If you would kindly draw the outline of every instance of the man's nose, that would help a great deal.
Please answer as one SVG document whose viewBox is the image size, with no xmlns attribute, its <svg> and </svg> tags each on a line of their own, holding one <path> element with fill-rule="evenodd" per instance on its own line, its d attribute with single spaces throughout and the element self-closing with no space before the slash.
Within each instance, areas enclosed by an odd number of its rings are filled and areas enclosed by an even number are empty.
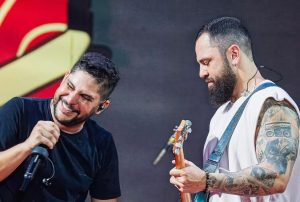
<svg viewBox="0 0 300 202">
<path fill-rule="evenodd" d="M 204 67 L 202 65 L 199 70 L 199 76 L 201 79 L 205 79 L 209 74 L 207 68 L 208 67 Z"/>
<path fill-rule="evenodd" d="M 75 93 L 70 93 L 66 98 L 67 101 L 69 105 L 74 105 L 78 103 L 79 101 L 79 96 Z"/>
</svg>

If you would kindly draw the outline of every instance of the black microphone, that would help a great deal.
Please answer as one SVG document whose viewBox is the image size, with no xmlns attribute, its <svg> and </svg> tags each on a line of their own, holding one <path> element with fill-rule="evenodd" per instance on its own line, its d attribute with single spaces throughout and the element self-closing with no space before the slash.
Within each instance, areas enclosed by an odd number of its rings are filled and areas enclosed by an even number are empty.
<svg viewBox="0 0 300 202">
<path fill-rule="evenodd" d="M 49 155 L 47 149 L 43 145 L 41 146 L 36 146 L 32 151 L 31 157 L 30 158 L 30 162 L 28 166 L 24 175 L 24 179 L 22 184 L 19 190 L 21 191 L 25 191 L 27 188 L 30 182 L 31 182 L 35 175 L 43 160 L 48 158 Z"/>
<path fill-rule="evenodd" d="M 164 146 L 153 162 L 153 165 L 156 165 L 161 159 L 165 154 L 166 152 L 174 142 L 174 139 L 173 134 L 168 140 L 168 141 Z"/>
</svg>

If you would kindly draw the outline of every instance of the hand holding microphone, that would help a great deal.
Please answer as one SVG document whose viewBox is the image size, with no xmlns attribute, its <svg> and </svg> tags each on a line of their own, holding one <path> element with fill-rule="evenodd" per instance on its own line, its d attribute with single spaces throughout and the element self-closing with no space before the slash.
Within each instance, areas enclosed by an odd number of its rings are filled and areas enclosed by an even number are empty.
<svg viewBox="0 0 300 202">
<path fill-rule="evenodd" d="M 57 143 L 60 133 L 58 126 L 53 122 L 49 121 L 39 121 L 35 126 L 27 140 L 25 142 L 30 145 L 30 148 L 32 148 L 32 153 L 30 157 L 30 161 L 24 175 L 24 179 L 22 184 L 20 188 L 20 191 L 25 191 L 27 188 L 29 184 L 34 177 L 43 160 L 48 159 L 48 155 L 47 147 L 51 149 L 53 149 L 54 145 Z M 48 179 L 44 178 L 43 183 L 45 179 L 45 184 L 48 184 L 49 178 Z M 53 163 L 51 162 L 51 163 L 53 167 Z"/>
<path fill-rule="evenodd" d="M 30 135 L 26 141 L 25 141 L 29 146 L 32 149 L 37 146 L 40 145 L 44 145 L 48 147 L 49 149 L 53 149 L 54 146 L 57 142 L 60 135 L 60 131 L 59 128 L 54 122 L 50 121 L 39 121 L 35 126 L 32 131 Z"/>
</svg>

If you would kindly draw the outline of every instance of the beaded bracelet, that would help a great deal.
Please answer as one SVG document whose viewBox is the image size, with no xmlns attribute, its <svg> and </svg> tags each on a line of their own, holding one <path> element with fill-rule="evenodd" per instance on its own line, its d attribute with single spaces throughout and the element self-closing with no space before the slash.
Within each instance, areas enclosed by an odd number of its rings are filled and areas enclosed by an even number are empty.
<svg viewBox="0 0 300 202">
<path fill-rule="evenodd" d="M 209 184 L 208 185 L 209 177 L 209 173 L 207 172 L 205 172 L 206 178 L 206 182 L 204 192 L 207 192 Z"/>
</svg>

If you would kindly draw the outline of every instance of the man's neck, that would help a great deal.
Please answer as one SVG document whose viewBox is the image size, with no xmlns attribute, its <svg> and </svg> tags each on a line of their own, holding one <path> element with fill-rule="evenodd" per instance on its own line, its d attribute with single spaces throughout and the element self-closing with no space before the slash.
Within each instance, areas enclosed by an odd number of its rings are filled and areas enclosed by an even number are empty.
<svg viewBox="0 0 300 202">
<path fill-rule="evenodd" d="M 75 134 L 81 131 L 83 127 L 84 123 L 83 123 L 79 126 L 71 126 L 73 127 L 63 125 L 56 121 L 55 123 L 57 124 L 61 131 L 62 131 L 68 134 Z"/>
<path fill-rule="evenodd" d="M 252 63 L 246 68 L 240 68 L 240 69 L 237 76 L 237 83 L 231 98 L 231 101 L 234 102 L 242 96 L 248 96 L 259 84 L 265 80 L 262 76 L 257 68 L 254 63 Z"/>
</svg>

